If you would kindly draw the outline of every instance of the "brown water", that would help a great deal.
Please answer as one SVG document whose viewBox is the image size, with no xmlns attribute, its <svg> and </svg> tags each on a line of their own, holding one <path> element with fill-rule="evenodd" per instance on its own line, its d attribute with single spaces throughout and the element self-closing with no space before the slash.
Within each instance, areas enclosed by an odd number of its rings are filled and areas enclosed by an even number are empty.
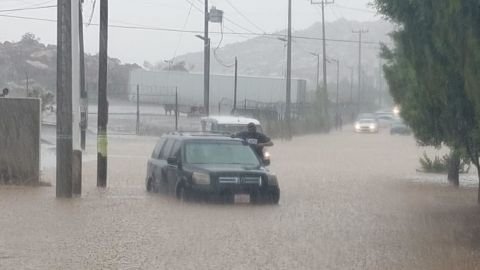
<svg viewBox="0 0 480 270">
<path fill-rule="evenodd" d="M 154 146 L 154 140 L 147 138 L 111 139 L 110 150 L 108 189 L 98 190 L 95 185 L 96 161 L 85 163 L 84 192 L 82 198 L 67 200 L 55 199 L 55 187 L 30 188 L 20 187 L 0 187 L 0 269 L 480 269 L 480 207 L 476 205 L 476 189 L 467 187 L 456 189 L 433 181 L 417 183 L 410 180 L 414 175 L 418 180 L 423 177 L 415 173 L 421 151 L 411 137 L 392 137 L 384 133 L 377 135 L 360 135 L 346 131 L 328 135 L 300 137 L 290 142 L 278 142 L 271 150 L 273 158 L 272 168 L 278 175 L 282 191 L 280 205 L 239 205 L 183 204 L 172 198 L 146 193 L 144 186 L 146 159 Z M 55 183 L 52 170 L 45 173 L 45 181 Z"/>
</svg>

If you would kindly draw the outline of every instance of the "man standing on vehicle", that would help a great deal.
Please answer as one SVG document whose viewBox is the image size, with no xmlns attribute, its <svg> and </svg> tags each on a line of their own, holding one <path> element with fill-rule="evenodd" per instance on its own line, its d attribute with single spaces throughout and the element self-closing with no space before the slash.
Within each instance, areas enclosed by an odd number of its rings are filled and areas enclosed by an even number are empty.
<svg viewBox="0 0 480 270">
<path fill-rule="evenodd" d="M 265 147 L 269 147 L 274 145 L 270 138 L 265 135 L 262 133 L 257 131 L 256 125 L 253 123 L 249 123 L 247 126 L 247 131 L 244 131 L 233 135 L 233 137 L 242 139 L 250 145 L 256 152 L 260 157 L 263 157 L 263 148 Z"/>
</svg>

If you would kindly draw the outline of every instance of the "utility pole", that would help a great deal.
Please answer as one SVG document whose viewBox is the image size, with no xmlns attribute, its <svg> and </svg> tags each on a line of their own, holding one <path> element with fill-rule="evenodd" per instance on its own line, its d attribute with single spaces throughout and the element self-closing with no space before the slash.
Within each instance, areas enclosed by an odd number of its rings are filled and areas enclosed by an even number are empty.
<svg viewBox="0 0 480 270">
<path fill-rule="evenodd" d="M 107 89 L 107 82 L 108 38 L 108 0 L 100 0 L 100 39 L 99 62 L 99 74 L 98 97 L 98 120 L 97 143 L 97 187 L 106 187 L 107 181 L 107 155 L 108 143 L 107 134 L 108 112 Z"/>
<path fill-rule="evenodd" d="M 209 103 L 210 81 L 210 49 L 209 26 L 209 18 L 210 16 L 208 8 L 208 0 L 205 0 L 205 9 L 204 13 L 205 17 L 204 36 L 203 38 L 204 42 L 204 107 L 206 115 L 209 116 Z"/>
<path fill-rule="evenodd" d="M 237 96 L 238 78 L 238 60 L 236 56 L 235 58 L 235 71 L 234 88 L 234 97 L 233 112 L 237 111 L 236 110 L 237 102 Z"/>
<path fill-rule="evenodd" d="M 205 0 L 205 5 L 204 16 L 205 14 L 204 22 L 205 26 L 204 27 L 204 36 L 196 35 L 196 36 L 204 41 L 204 106 L 205 112 L 208 117 L 209 113 L 209 105 L 210 101 L 209 97 L 210 89 L 210 48 L 211 44 L 209 36 L 209 22 L 218 23 L 223 23 L 223 11 L 216 9 L 214 6 L 209 13 L 208 6 L 208 0 Z"/>
<path fill-rule="evenodd" d="M 316 56 L 317 60 L 316 77 L 316 87 L 315 91 L 318 91 L 319 89 L 319 77 L 320 61 L 320 54 L 318 53 L 310 52 L 311 55 Z"/>
<path fill-rule="evenodd" d="M 327 58 L 326 47 L 326 43 L 325 32 L 326 34 L 325 27 L 325 14 L 324 16 L 325 10 L 325 6 L 329 4 L 332 4 L 336 1 L 332 0 L 333 1 L 323 0 L 320 1 L 316 0 L 311 0 L 311 4 L 319 4 L 321 5 L 322 13 L 322 29 L 323 49 L 323 87 L 325 92 L 328 93 L 327 88 Z"/>
<path fill-rule="evenodd" d="M 288 0 L 288 27 L 287 50 L 287 63 L 286 96 L 286 102 L 285 117 L 287 128 L 287 138 L 290 139 L 291 137 L 291 128 L 290 124 L 291 110 L 290 105 L 291 107 L 291 65 L 292 59 L 291 61 L 292 38 L 292 0 Z"/>
<path fill-rule="evenodd" d="M 86 143 L 86 131 L 88 127 L 88 94 L 86 89 L 85 80 L 85 65 L 84 58 L 85 60 L 84 49 L 84 42 L 83 19 L 83 13 L 82 6 L 83 0 L 81 0 L 79 12 L 79 30 L 80 38 L 79 36 L 80 46 L 80 87 L 81 109 L 81 118 L 80 122 L 81 130 L 81 149 L 85 151 Z"/>
<path fill-rule="evenodd" d="M 136 95 L 137 105 L 137 109 L 136 126 L 136 135 L 139 135 L 140 133 L 140 92 L 139 94 L 140 89 L 138 83 L 136 89 L 137 97 Z"/>
<path fill-rule="evenodd" d="M 362 99 L 362 86 L 361 82 L 362 70 L 361 63 L 362 65 L 362 34 L 367 33 L 368 33 L 368 30 L 361 29 L 357 31 L 352 31 L 352 33 L 357 34 L 359 34 L 359 52 L 358 71 L 358 85 L 357 110 L 357 114 L 361 113 L 360 112 Z"/>
<path fill-rule="evenodd" d="M 72 143 L 72 47 L 71 30 L 72 32 L 71 21 L 71 0 L 58 0 L 57 3 L 57 114 L 57 124 L 56 135 L 57 139 L 56 158 L 56 198 L 68 198 L 72 197 L 72 154 L 73 150 Z"/>
<path fill-rule="evenodd" d="M 25 72 L 26 80 L 26 96 L 28 97 L 30 96 L 29 91 L 29 79 L 28 72 Z"/>
<path fill-rule="evenodd" d="M 72 36 L 72 109 L 73 121 L 72 126 L 73 151 L 72 184 L 72 191 L 74 195 L 81 195 L 82 169 L 81 131 L 81 112 L 80 108 L 81 82 L 81 71 L 80 26 L 81 6 L 80 0 L 72 0 L 71 6 Z"/>
<path fill-rule="evenodd" d="M 336 113 L 338 124 L 338 129 L 342 130 L 342 124 L 340 112 L 339 105 L 339 84 L 340 66 L 340 62 L 338 58 L 336 62 L 337 64 L 337 79 L 336 96 Z"/>
<path fill-rule="evenodd" d="M 354 67 L 349 67 L 350 71 L 351 71 L 350 84 L 350 100 L 349 105 L 350 103 L 350 109 L 352 121 L 354 120 L 353 105 L 353 89 L 354 71 Z"/>
<path fill-rule="evenodd" d="M 72 170 L 72 191 L 74 195 L 82 195 L 82 133 L 81 131 L 82 127 L 80 103 L 80 99 L 82 84 L 82 61 L 81 52 L 82 54 L 80 35 L 80 26 L 82 13 L 81 8 L 82 5 L 80 0 L 72 0 L 71 8 L 72 8 L 71 16 L 72 26 L 72 113 L 73 117 L 72 130 L 73 161 Z"/>
<path fill-rule="evenodd" d="M 175 96 L 175 130 L 178 131 L 178 120 L 179 116 L 178 105 L 178 87 L 176 87 Z"/>
<path fill-rule="evenodd" d="M 337 74 L 336 93 L 336 99 L 335 116 L 335 122 L 337 130 L 339 127 L 339 69 L 340 63 L 339 59 L 329 59 L 332 61 L 336 63 L 337 70 Z"/>
<path fill-rule="evenodd" d="M 383 75 L 382 77 L 383 71 L 382 67 L 383 65 L 382 60 L 383 59 L 379 58 L 379 73 L 378 90 L 378 103 L 380 108 L 382 107 L 383 99 Z"/>
<path fill-rule="evenodd" d="M 72 33 L 72 90 L 73 132 L 73 150 L 80 150 L 80 139 L 81 135 L 80 128 L 80 65 L 80 39 L 79 16 L 80 0 L 71 0 L 71 4 L 72 12 L 71 10 Z"/>
<path fill-rule="evenodd" d="M 168 70 L 170 73 L 171 69 L 171 65 L 174 63 L 173 60 L 164 60 L 164 62 L 168 64 Z"/>
</svg>

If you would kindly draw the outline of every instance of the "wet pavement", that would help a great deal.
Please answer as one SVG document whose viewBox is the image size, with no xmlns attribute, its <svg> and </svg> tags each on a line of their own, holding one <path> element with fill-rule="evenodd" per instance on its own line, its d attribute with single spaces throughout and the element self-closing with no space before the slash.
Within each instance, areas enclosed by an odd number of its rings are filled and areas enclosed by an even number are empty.
<svg viewBox="0 0 480 270">
<path fill-rule="evenodd" d="M 279 177 L 282 193 L 279 205 L 251 205 L 183 204 L 170 197 L 146 192 L 144 186 L 146 162 L 155 142 L 154 138 L 129 136 L 111 138 L 109 148 L 109 176 L 107 189 L 96 189 L 96 161 L 89 161 L 84 164 L 83 197 L 70 200 L 55 199 L 55 186 L 36 188 L 0 186 L 0 269 L 480 269 L 480 208 L 476 203 L 476 187 L 472 175 L 463 176 L 472 184 L 456 189 L 445 185 L 444 177 L 437 177 L 438 181 L 422 181 L 423 175 L 415 172 L 419 165 L 418 160 L 425 149 L 417 147 L 412 137 L 391 136 L 385 132 L 377 135 L 354 134 L 349 130 L 325 135 L 299 137 L 289 142 L 277 141 L 272 150 L 272 168 Z M 53 170 L 44 171 L 43 181 L 55 184 Z M 92 144 L 87 152 L 96 153 Z"/>
</svg>

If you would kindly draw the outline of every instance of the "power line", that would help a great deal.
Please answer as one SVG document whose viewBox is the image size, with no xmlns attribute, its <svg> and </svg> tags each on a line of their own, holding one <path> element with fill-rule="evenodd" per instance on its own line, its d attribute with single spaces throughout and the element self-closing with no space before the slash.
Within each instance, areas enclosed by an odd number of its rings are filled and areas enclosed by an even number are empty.
<svg viewBox="0 0 480 270">
<path fill-rule="evenodd" d="M 204 32 L 200 30 L 184 30 L 171 28 L 157 27 L 151 27 L 120 25 L 110 24 L 109 27 L 119 29 L 141 30 L 154 31 L 175 32 L 179 32 L 197 34 L 201 34 Z M 286 36 L 283 34 L 274 34 L 276 33 L 269 34 L 265 33 L 245 32 L 232 31 L 230 32 L 223 32 L 224 35 L 254 36 L 263 37 L 272 37 L 276 38 L 278 37 L 283 38 Z M 50 22 L 58 22 L 54 19 L 36 18 L 35 17 L 19 16 L 12 15 L 0 14 L 0 17 L 12 18 L 28 20 Z M 325 40 L 331 42 L 358 44 L 358 40 L 334 39 L 330 38 L 326 38 Z M 324 40 L 320 37 L 316 37 L 296 36 L 292 35 L 292 38 L 296 39 L 311 40 L 321 41 Z M 379 42 L 377 41 L 362 41 L 362 44 L 369 45 L 374 45 L 378 46 Z M 222 34 L 218 31 L 212 31 L 209 33 L 216 34 Z M 92 23 L 91 26 L 99 26 L 99 23 Z M 383 42 L 386 44 L 390 44 L 391 43 Z"/>
<path fill-rule="evenodd" d="M 94 14 L 96 4 L 96 0 L 94 0 L 92 7 L 92 10 L 88 21 L 87 26 L 90 26 L 91 25 Z"/>
<path fill-rule="evenodd" d="M 254 32 L 247 28 L 235 22 L 224 15 L 223 18 L 226 22 L 227 21 L 236 26 L 244 31 L 251 33 L 255 33 Z M 198 0 L 196 1 L 200 3 L 200 4 L 204 4 L 200 1 L 202 0 Z M 185 0 L 189 2 L 191 1 L 189 0 Z M 203 14 L 204 14 L 203 10 L 202 13 Z"/>
<path fill-rule="evenodd" d="M 221 38 L 217 46 L 213 51 L 215 60 L 220 64 L 225 67 L 228 68 L 234 67 L 236 65 L 234 64 L 226 64 L 218 57 L 217 52 L 217 51 L 221 45 L 221 44 L 223 40 L 224 35 L 223 34 L 223 22 L 221 25 Z"/>
<path fill-rule="evenodd" d="M 372 10 L 362 9 L 350 7 L 345 6 L 337 4 L 336 2 L 335 5 L 339 8 L 350 10 L 361 12 L 376 14 L 377 14 L 377 12 Z"/>
<path fill-rule="evenodd" d="M 183 32 L 181 32 L 179 40 L 177 44 L 177 46 L 174 52 L 174 55 L 172 59 L 172 63 L 174 61 L 177 55 L 177 53 L 183 39 Z M 186 27 L 191 14 L 191 13 L 193 6 L 193 2 L 192 2 L 189 9 L 186 20 L 185 21 L 182 30 L 185 30 Z"/>
<path fill-rule="evenodd" d="M 13 12 L 18 11 L 35 10 L 44 9 L 55 8 L 58 6 L 56 5 L 49 5 L 49 6 L 31 7 L 20 8 L 10 9 L 0 10 L 0 12 Z"/>
<path fill-rule="evenodd" d="M 256 24 L 254 23 L 238 9 L 228 0 L 225 0 L 227 4 L 231 6 L 234 10 L 248 22 L 253 26 L 259 30 L 265 33 L 267 32 Z"/>
<path fill-rule="evenodd" d="M 204 14 L 204 11 L 200 8 L 195 5 L 193 1 L 189 0 L 184 0 L 186 1 L 198 11 L 202 14 Z"/>
<path fill-rule="evenodd" d="M 240 25 L 232 20 L 225 16 L 224 15 L 224 20 L 225 20 L 238 27 L 241 29 L 250 33 L 254 33 L 256 32 L 252 31 L 249 29 Z"/>
<path fill-rule="evenodd" d="M 327 6 L 327 8 L 329 8 L 331 12 L 336 18 L 338 20 L 342 19 L 341 18 L 341 17 L 336 11 L 333 7 L 334 6 Z"/>
<path fill-rule="evenodd" d="M 38 18 L 22 16 L 8 15 L 6 15 L 0 14 L 0 17 L 14 18 L 21 19 L 37 21 L 52 22 L 57 22 L 57 20 L 51 19 Z"/>
<path fill-rule="evenodd" d="M 224 25 L 223 26 L 223 27 L 231 32 L 235 32 L 235 30 L 232 30 L 234 29 L 228 27 Z M 242 35 L 244 34 L 240 34 L 238 35 L 246 39 L 250 39 L 250 36 Z"/>
<path fill-rule="evenodd" d="M 338 11 L 338 13 L 339 13 L 341 18 L 344 19 L 345 19 L 345 17 L 342 11 L 341 12 L 341 8 L 337 8 L 339 7 L 334 5 L 332 6 L 331 7 L 332 11 L 334 8 L 335 7 L 338 9 L 334 11 Z"/>
</svg>

